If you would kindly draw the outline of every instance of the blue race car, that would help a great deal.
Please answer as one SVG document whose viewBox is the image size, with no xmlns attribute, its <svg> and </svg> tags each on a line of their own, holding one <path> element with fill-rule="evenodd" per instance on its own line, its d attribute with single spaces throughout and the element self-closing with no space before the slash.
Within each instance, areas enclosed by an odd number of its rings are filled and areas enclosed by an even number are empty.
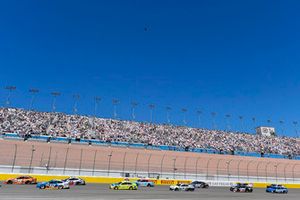
<svg viewBox="0 0 300 200">
<path fill-rule="evenodd" d="M 266 191 L 266 192 L 271 193 L 282 193 L 286 194 L 288 193 L 288 189 L 285 187 L 281 185 L 269 185 L 271 186 L 267 186 Z"/>
<path fill-rule="evenodd" d="M 144 179 L 138 179 L 135 183 L 140 187 L 154 187 L 154 182 L 150 181 L 152 180 Z"/>
<path fill-rule="evenodd" d="M 70 188 L 69 183 L 64 181 L 58 180 L 52 180 L 48 182 L 44 182 L 38 183 L 36 187 L 40 189 L 68 189 Z"/>
</svg>

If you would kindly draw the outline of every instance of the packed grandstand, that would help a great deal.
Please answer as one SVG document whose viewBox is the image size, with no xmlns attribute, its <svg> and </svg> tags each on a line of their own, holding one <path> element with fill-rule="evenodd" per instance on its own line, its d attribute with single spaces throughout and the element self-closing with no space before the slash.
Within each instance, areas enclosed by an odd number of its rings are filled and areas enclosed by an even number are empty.
<svg viewBox="0 0 300 200">
<path fill-rule="evenodd" d="M 212 130 L 168 125 L 164 125 L 145 123 L 130 121 L 125 121 L 99 118 L 76 115 L 69 115 L 61 113 L 31 111 L 27 110 L 12 108 L 0 108 L 0 133 L 17 133 L 21 135 L 29 134 L 32 135 L 48 135 L 54 137 L 62 137 L 88 139 L 93 139 L 111 142 L 115 141 L 119 142 L 142 143 L 152 145 L 164 145 L 185 147 L 194 148 L 210 148 L 225 151 L 233 151 L 237 150 L 247 152 L 262 152 L 287 155 L 300 155 L 300 142 L 296 138 L 286 137 L 267 137 L 244 133 L 236 133 L 219 130 Z"/>
</svg>

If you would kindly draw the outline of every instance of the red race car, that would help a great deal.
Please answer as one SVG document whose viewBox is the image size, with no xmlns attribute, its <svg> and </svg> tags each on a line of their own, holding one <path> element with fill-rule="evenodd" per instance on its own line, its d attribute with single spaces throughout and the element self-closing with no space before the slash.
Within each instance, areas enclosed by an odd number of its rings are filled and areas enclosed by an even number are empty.
<svg viewBox="0 0 300 200">
<path fill-rule="evenodd" d="M 20 177 L 12 178 L 11 178 L 5 181 L 4 183 L 7 184 L 35 184 L 37 183 L 37 179 L 33 177 L 29 176 L 18 176 Z"/>
</svg>

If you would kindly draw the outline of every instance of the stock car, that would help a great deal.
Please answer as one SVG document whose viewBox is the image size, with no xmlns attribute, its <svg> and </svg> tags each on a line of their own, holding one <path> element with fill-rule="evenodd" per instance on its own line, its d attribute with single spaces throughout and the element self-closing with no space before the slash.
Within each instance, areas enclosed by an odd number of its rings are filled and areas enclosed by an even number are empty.
<svg viewBox="0 0 300 200">
<path fill-rule="evenodd" d="M 76 177 L 70 177 L 68 178 L 63 180 L 63 181 L 68 183 L 70 185 L 86 185 L 85 179 L 84 181 L 83 179 Z"/>
<path fill-rule="evenodd" d="M 37 183 L 37 179 L 33 177 L 29 176 L 18 176 L 20 177 L 12 178 L 11 178 L 5 181 L 4 183 L 7 184 L 35 184 Z"/>
<path fill-rule="evenodd" d="M 51 180 L 47 182 L 44 182 L 38 183 L 36 187 L 40 189 L 68 189 L 70 188 L 69 183 L 61 180 Z"/>
<path fill-rule="evenodd" d="M 196 188 L 207 188 L 210 186 L 208 184 L 202 181 L 194 181 L 190 184 L 192 185 Z"/>
<path fill-rule="evenodd" d="M 252 184 L 244 183 L 237 183 L 235 184 L 230 187 L 230 191 L 235 192 L 253 192 L 253 188 Z"/>
<path fill-rule="evenodd" d="M 140 186 L 143 187 L 154 187 L 154 182 L 150 181 L 152 180 L 144 179 L 139 179 L 135 182 L 140 188 Z"/>
<path fill-rule="evenodd" d="M 138 185 L 135 183 L 127 181 L 123 181 L 123 182 L 114 183 L 109 186 L 110 189 L 119 190 L 136 190 L 138 189 Z"/>
<path fill-rule="evenodd" d="M 195 187 L 193 185 L 189 184 L 178 184 L 174 185 L 171 185 L 169 189 L 169 190 L 174 191 L 194 191 L 195 189 Z"/>
<path fill-rule="evenodd" d="M 288 193 L 288 189 L 285 187 L 281 185 L 273 184 L 269 186 L 267 186 L 266 191 L 266 192 L 271 193 L 282 193 L 286 194 Z"/>
</svg>

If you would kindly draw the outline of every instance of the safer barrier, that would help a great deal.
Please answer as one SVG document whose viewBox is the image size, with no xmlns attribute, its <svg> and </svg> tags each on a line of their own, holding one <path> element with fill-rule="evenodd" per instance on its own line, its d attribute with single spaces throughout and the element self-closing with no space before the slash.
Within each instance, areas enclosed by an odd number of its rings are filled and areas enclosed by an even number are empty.
<svg viewBox="0 0 300 200">
<path fill-rule="evenodd" d="M 215 149 L 203 148 L 185 148 L 177 146 L 158 145 L 158 146 L 139 143 L 117 142 L 110 142 L 98 140 L 88 140 L 84 139 L 76 140 L 75 138 L 57 137 L 52 137 L 41 135 L 34 135 L 28 138 L 29 140 L 48 141 L 66 143 L 72 143 L 89 144 L 107 146 L 125 147 L 140 148 L 150 149 L 163 150 L 175 151 L 184 152 L 184 151 L 197 153 L 220 154 L 231 155 L 232 153 L 235 155 L 241 156 L 256 157 L 261 157 L 262 155 L 260 153 L 254 152 L 245 152 L 241 151 L 227 152 L 221 152 Z M 293 156 L 289 157 L 285 155 L 265 153 L 263 157 L 268 158 L 285 159 L 289 159 L 300 160 L 300 156 Z M 19 134 L 15 133 L 6 133 L 2 135 L 3 138 L 22 139 L 23 139 Z"/>
<path fill-rule="evenodd" d="M 123 177 L 116 178 L 112 177 L 99 177 L 85 176 L 81 176 L 79 177 L 83 179 L 87 182 L 85 183 L 102 184 L 109 184 L 119 182 L 124 180 L 126 179 Z M 165 179 L 149 179 L 152 180 L 155 184 L 156 185 L 171 185 L 175 184 L 184 183 L 188 184 L 192 182 L 192 180 L 187 180 Z M 52 175 L 48 175 L 30 174 L 30 176 L 37 178 L 37 181 L 40 182 L 48 181 L 54 179 L 65 179 L 69 177 L 69 176 Z M 228 187 L 234 183 L 236 182 L 220 181 L 209 181 L 207 182 L 210 186 L 221 187 Z M 0 174 L 0 181 L 4 181 L 10 178 L 15 178 L 15 177 L 27 175 L 28 174 Z M 253 183 L 252 183 L 254 188 L 265 188 L 272 183 L 265 183 L 255 182 Z M 300 184 L 285 183 L 281 185 L 283 185 L 288 188 L 292 189 L 300 189 Z M 135 181 L 139 178 L 125 178 L 130 181 Z M 280 184 L 282 183 L 277 183 Z"/>
</svg>

